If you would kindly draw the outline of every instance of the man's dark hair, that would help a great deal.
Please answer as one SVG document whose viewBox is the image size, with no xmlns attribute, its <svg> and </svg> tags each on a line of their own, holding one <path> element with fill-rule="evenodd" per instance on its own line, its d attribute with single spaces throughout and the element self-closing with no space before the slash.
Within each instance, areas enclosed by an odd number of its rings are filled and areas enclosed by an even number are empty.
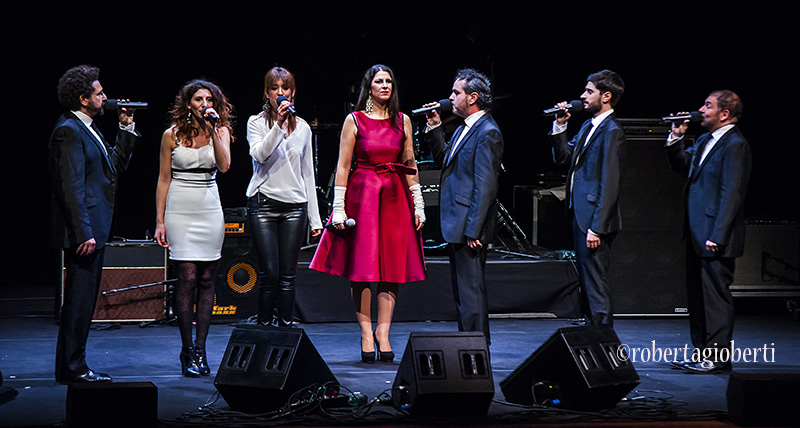
<svg viewBox="0 0 800 428">
<path fill-rule="evenodd" d="M 610 102 L 611 106 L 615 107 L 617 103 L 624 93 L 625 86 L 621 77 L 616 73 L 607 69 L 592 74 L 587 77 L 587 82 L 592 82 L 597 89 L 602 93 L 606 92 L 610 92 L 612 96 Z"/>
<path fill-rule="evenodd" d="M 741 116 L 743 108 L 742 102 L 739 96 L 731 90 L 717 90 L 708 95 L 713 96 L 717 98 L 717 105 L 720 110 L 729 110 L 731 118 L 738 120 Z"/>
<path fill-rule="evenodd" d="M 80 110 L 81 106 L 80 97 L 82 96 L 89 97 L 94 91 L 93 83 L 99 79 L 99 68 L 86 65 L 80 65 L 67 70 L 59 80 L 58 87 L 58 100 L 61 105 L 71 110 Z"/>
<path fill-rule="evenodd" d="M 478 97 L 477 104 L 481 110 L 489 110 L 492 105 L 491 81 L 482 73 L 474 69 L 468 68 L 457 70 L 455 81 L 463 80 L 463 89 L 466 94 L 477 93 Z"/>
</svg>

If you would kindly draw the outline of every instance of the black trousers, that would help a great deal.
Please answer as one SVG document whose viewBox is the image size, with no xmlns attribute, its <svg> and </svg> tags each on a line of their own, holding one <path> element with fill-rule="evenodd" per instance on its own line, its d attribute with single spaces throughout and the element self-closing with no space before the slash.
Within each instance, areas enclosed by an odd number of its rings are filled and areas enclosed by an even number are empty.
<svg viewBox="0 0 800 428">
<path fill-rule="evenodd" d="M 728 348 L 732 339 L 735 314 L 733 298 L 729 288 L 734 279 L 735 258 L 723 257 L 702 257 L 697 254 L 691 242 L 687 238 L 686 253 L 686 280 L 690 327 L 690 334 L 693 346 L 700 349 L 709 348 Z"/>
<path fill-rule="evenodd" d="M 448 247 L 452 285 L 457 313 L 459 331 L 475 331 L 483 333 L 488 345 L 490 341 L 490 334 L 488 314 L 488 301 L 485 280 L 485 269 L 487 254 L 487 248 L 472 249 L 466 244 L 448 243 Z"/>
<path fill-rule="evenodd" d="M 608 273 L 611 262 L 611 245 L 614 235 L 608 236 L 601 236 L 601 243 L 599 247 L 591 249 L 586 246 L 587 232 L 579 229 L 577 221 L 573 215 L 572 225 L 575 250 L 577 260 L 579 277 L 581 288 L 581 309 L 589 325 L 606 325 L 613 326 L 613 309 L 610 286 L 608 282 Z"/>
<path fill-rule="evenodd" d="M 291 325 L 294 305 L 297 264 L 300 250 L 308 229 L 307 203 L 285 203 L 268 198 L 259 193 L 248 200 L 248 222 L 258 258 L 260 287 L 259 288 L 258 321 L 263 324 L 270 324 L 273 318 L 274 309 L 277 308 L 279 325 Z"/>
<path fill-rule="evenodd" d="M 56 351 L 55 370 L 56 381 L 67 380 L 73 377 L 85 373 L 89 368 L 85 359 L 86 344 L 99 292 L 105 247 L 101 247 L 89 255 L 79 256 L 75 254 L 75 248 L 64 249 L 63 253 L 66 272 L 63 294 L 63 303 L 60 314 L 60 320 Z"/>
</svg>

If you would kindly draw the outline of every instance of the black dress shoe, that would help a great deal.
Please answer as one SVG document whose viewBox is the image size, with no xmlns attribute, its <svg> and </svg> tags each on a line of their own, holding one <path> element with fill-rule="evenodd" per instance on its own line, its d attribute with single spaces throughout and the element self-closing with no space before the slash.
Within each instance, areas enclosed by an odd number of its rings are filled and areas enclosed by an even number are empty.
<svg viewBox="0 0 800 428">
<path fill-rule="evenodd" d="M 684 364 L 683 369 L 686 373 L 699 374 L 728 374 L 731 370 L 731 363 L 716 363 L 708 361 L 701 361 L 699 362 L 691 362 Z"/>
<path fill-rule="evenodd" d="M 693 363 L 689 360 L 683 360 L 681 361 L 671 361 L 669 366 L 673 369 L 678 370 L 684 370 L 686 364 L 690 364 Z"/>
<path fill-rule="evenodd" d="M 112 378 L 107 374 L 94 372 L 94 371 L 90 369 L 83 373 L 75 376 L 65 382 L 62 381 L 61 383 L 94 383 L 111 382 Z"/>
</svg>

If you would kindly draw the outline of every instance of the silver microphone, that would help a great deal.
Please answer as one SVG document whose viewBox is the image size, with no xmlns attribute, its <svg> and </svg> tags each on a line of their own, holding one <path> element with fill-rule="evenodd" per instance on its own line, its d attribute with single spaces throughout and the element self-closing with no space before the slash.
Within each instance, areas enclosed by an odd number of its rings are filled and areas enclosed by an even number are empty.
<svg viewBox="0 0 800 428">
<path fill-rule="evenodd" d="M 666 116 L 662 117 L 662 121 L 669 122 L 682 122 L 688 119 L 692 123 L 698 123 L 702 121 L 702 115 L 699 111 L 694 111 L 687 114 L 670 116 Z"/>
</svg>

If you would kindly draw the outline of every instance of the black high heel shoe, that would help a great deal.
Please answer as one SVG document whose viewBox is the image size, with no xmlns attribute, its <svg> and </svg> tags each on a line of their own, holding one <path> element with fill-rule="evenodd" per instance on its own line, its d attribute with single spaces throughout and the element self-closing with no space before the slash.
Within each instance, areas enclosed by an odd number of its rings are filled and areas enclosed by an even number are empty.
<svg viewBox="0 0 800 428">
<path fill-rule="evenodd" d="M 201 375 L 200 370 L 195 360 L 194 355 L 194 348 L 190 346 L 191 347 L 182 347 L 179 357 L 181 363 L 182 375 L 189 377 L 200 377 Z"/>
<path fill-rule="evenodd" d="M 203 376 L 208 376 L 210 373 L 210 368 L 207 361 L 206 351 L 204 347 L 202 349 L 196 345 L 193 349 L 194 361 L 197 367 L 199 374 Z"/>
<path fill-rule="evenodd" d="M 376 352 L 375 350 L 371 351 L 364 351 L 362 347 L 361 350 L 361 358 L 362 362 L 368 363 L 372 363 L 375 361 L 376 357 Z"/>
<path fill-rule="evenodd" d="M 380 347 L 380 343 L 378 341 L 376 336 L 374 334 L 374 340 L 377 356 L 377 361 L 389 363 L 393 361 L 394 355 L 393 351 L 381 351 Z"/>
</svg>

